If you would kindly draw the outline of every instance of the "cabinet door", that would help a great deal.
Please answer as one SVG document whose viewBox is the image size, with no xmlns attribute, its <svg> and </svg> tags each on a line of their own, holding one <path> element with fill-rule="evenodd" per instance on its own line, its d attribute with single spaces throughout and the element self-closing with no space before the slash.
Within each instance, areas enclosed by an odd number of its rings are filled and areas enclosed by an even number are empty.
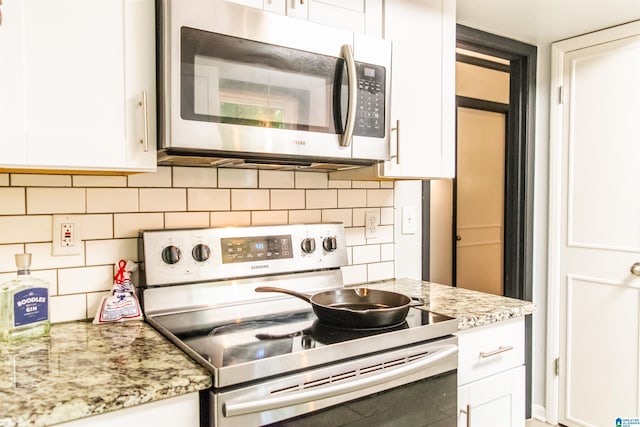
<svg viewBox="0 0 640 427">
<path fill-rule="evenodd" d="M 24 42 L 27 120 L 27 162 L 30 167 L 83 168 L 101 168 L 125 164 L 124 71 L 123 2 L 110 0 L 85 1 L 81 0 L 62 0 L 54 2 L 43 0 L 25 0 L 25 25 Z"/>
<path fill-rule="evenodd" d="M 153 171 L 157 168 L 156 140 L 156 88 L 155 74 L 156 70 L 155 53 L 155 5 L 153 1 L 145 0 L 126 0 L 124 14 L 125 56 L 125 117 L 126 127 L 125 132 L 126 162 L 125 169 L 133 171 Z"/>
<path fill-rule="evenodd" d="M 391 136 L 391 160 L 384 163 L 384 177 L 412 178 L 453 177 L 455 145 L 454 136 L 455 92 L 455 2 L 451 0 L 427 0 L 419 2 L 409 0 L 385 1 L 385 37 L 393 42 L 391 112 L 391 127 L 395 129 Z"/>
<path fill-rule="evenodd" d="M 524 427 L 525 423 L 525 366 L 519 367 L 494 375 L 458 388 L 458 427 Z"/>
<path fill-rule="evenodd" d="M 2 64 L 0 68 L 0 166 L 23 165 L 26 161 L 25 111 L 24 98 L 24 77 L 22 43 L 20 42 L 24 29 L 23 20 L 24 0 L 4 0 L 1 6 L 3 19 L 0 28 L 0 56 Z"/>
</svg>

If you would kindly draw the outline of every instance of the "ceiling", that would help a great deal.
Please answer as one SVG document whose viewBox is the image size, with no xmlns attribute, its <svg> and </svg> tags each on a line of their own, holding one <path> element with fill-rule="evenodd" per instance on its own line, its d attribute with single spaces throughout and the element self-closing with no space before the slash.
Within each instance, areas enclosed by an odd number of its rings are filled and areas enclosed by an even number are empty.
<svg viewBox="0 0 640 427">
<path fill-rule="evenodd" d="M 640 19 L 640 0 L 457 0 L 457 23 L 494 34 L 510 38 L 538 46 L 596 30 Z"/>
</svg>

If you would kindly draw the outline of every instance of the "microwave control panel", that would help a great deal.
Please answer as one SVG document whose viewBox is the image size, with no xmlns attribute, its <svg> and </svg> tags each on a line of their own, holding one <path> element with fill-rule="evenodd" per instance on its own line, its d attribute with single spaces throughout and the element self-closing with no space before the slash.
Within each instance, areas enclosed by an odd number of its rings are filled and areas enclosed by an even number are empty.
<svg viewBox="0 0 640 427">
<path fill-rule="evenodd" d="M 380 66 L 356 62 L 356 70 L 358 85 L 358 94 L 356 116 L 356 121 L 353 135 L 383 138 L 385 134 L 385 68 Z"/>
</svg>

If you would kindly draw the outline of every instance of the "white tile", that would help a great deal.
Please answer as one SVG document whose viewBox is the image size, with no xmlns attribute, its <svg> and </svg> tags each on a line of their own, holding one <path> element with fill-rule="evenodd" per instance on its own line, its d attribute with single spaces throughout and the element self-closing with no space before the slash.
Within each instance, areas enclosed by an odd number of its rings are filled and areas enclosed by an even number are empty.
<svg viewBox="0 0 640 427">
<path fill-rule="evenodd" d="M 383 208 L 380 208 L 380 224 L 383 225 L 393 225 L 394 223 L 394 208 L 392 207 L 387 207 Z"/>
<path fill-rule="evenodd" d="M 64 213 L 85 213 L 85 190 L 81 188 L 43 188 L 33 187 L 27 189 L 27 214 Z"/>
<path fill-rule="evenodd" d="M 353 246 L 353 264 L 360 264 L 376 262 L 380 261 L 380 245 L 366 245 L 364 246 Z"/>
<path fill-rule="evenodd" d="M 109 291 L 104 292 L 86 293 L 87 303 L 87 319 L 93 319 L 98 314 L 98 310 L 101 304 L 103 297 L 107 297 L 111 294 L 112 293 Z"/>
<path fill-rule="evenodd" d="M 52 240 L 52 217 L 49 215 L 34 215 L 30 216 L 0 216 L 0 244 L 15 243 L 43 242 Z"/>
<path fill-rule="evenodd" d="M 366 190 L 367 193 L 366 198 L 367 202 L 366 207 L 376 207 L 393 206 L 394 204 L 393 190 L 389 189 L 379 189 L 377 190 Z"/>
<path fill-rule="evenodd" d="M 329 180 L 328 183 L 328 188 L 339 188 L 346 189 L 351 188 L 351 181 L 347 180 Z"/>
<path fill-rule="evenodd" d="M 372 238 L 367 238 L 367 243 L 369 244 L 376 243 L 374 244 L 386 243 L 390 243 L 394 242 L 394 225 L 378 225 L 376 232 L 376 237 Z"/>
<path fill-rule="evenodd" d="M 378 217 L 380 217 L 380 210 L 377 208 L 354 208 L 353 211 L 353 226 L 356 227 L 363 227 L 365 224 L 365 214 L 366 212 L 375 211 L 378 213 Z"/>
<path fill-rule="evenodd" d="M 32 269 L 44 269 L 57 268 L 78 267 L 84 265 L 84 241 L 82 244 L 83 246 L 80 250 L 80 254 L 78 255 L 52 256 L 52 244 L 50 243 L 29 243 L 25 245 L 25 252 L 32 253 Z"/>
<path fill-rule="evenodd" d="M 360 265 L 356 265 L 341 267 L 343 278 L 343 282 L 345 285 L 349 285 L 367 282 L 367 267 L 365 263 Z"/>
<path fill-rule="evenodd" d="M 189 188 L 187 191 L 188 211 L 226 211 L 230 210 L 230 198 L 231 190 L 227 189 L 215 189 Z"/>
<path fill-rule="evenodd" d="M 5 173 L 0 173 L 0 186 L 9 186 L 9 174 Z"/>
<path fill-rule="evenodd" d="M 387 244 L 382 244 L 380 245 L 381 257 L 381 261 L 392 261 L 395 259 L 394 250 L 394 244 L 392 243 L 385 243 Z"/>
<path fill-rule="evenodd" d="M 269 190 L 253 190 L 233 189 L 231 192 L 231 210 L 269 210 Z"/>
<path fill-rule="evenodd" d="M 380 184 L 380 188 L 387 189 L 393 189 L 394 187 L 395 182 L 393 181 L 381 181 Z"/>
<path fill-rule="evenodd" d="M 156 171 L 157 172 L 147 173 L 132 174 L 128 176 L 128 187 L 171 187 L 172 180 L 171 171 L 171 167 L 158 167 Z"/>
<path fill-rule="evenodd" d="M 293 171 L 280 171 L 261 170 L 259 173 L 259 188 L 294 188 L 295 180 Z"/>
<path fill-rule="evenodd" d="M 84 320 L 87 318 L 86 305 L 86 294 L 82 294 L 59 296 L 54 296 L 50 298 L 50 321 L 53 323 L 58 323 L 71 321 Z"/>
<path fill-rule="evenodd" d="M 11 244 L 9 245 L 0 245 L 0 272 L 7 273 L 16 273 L 16 267 L 14 255 L 20 253 L 24 253 L 24 244 Z"/>
<path fill-rule="evenodd" d="M 352 181 L 352 188 L 369 189 L 375 189 L 380 188 L 380 183 L 377 181 Z"/>
<path fill-rule="evenodd" d="M 210 227 L 235 226 L 246 226 L 251 225 L 251 212 L 246 211 L 242 212 L 238 211 L 239 212 L 211 212 L 210 217 Z"/>
<path fill-rule="evenodd" d="M 127 177 L 123 176 L 104 176 L 82 175 L 73 175 L 73 187 L 127 187 Z"/>
<path fill-rule="evenodd" d="M 350 228 L 345 228 L 345 237 L 347 246 L 364 245 L 366 244 L 365 231 L 364 227 L 354 227 Z"/>
<path fill-rule="evenodd" d="M 343 223 L 345 227 L 352 227 L 352 209 L 332 209 L 326 210 L 326 209 L 322 211 L 322 222 L 339 222 Z"/>
<path fill-rule="evenodd" d="M 56 274 L 57 270 L 31 270 L 31 276 L 35 278 L 39 279 L 45 282 L 48 286 L 49 292 L 49 296 L 57 295 L 57 283 Z M 17 272 L 13 271 L 14 272 L 0 274 L 0 285 L 16 278 L 17 276 Z M 17 268 L 14 267 L 14 271 Z"/>
<path fill-rule="evenodd" d="M 179 213 L 164 213 L 165 219 L 164 218 L 165 228 L 169 229 L 176 228 L 190 228 L 209 227 L 209 212 L 181 212 Z"/>
<path fill-rule="evenodd" d="M 58 270 L 58 295 L 85 293 L 89 292 L 108 291 L 112 289 L 114 273 L 112 267 L 108 265 L 100 266 L 62 269 Z"/>
<path fill-rule="evenodd" d="M 164 228 L 164 213 L 135 213 L 131 214 L 114 214 L 114 238 L 135 237 L 137 238 L 140 230 L 155 229 L 160 229 Z"/>
<path fill-rule="evenodd" d="M 89 188 L 86 190 L 87 196 L 87 213 L 137 212 L 139 210 L 138 199 L 139 190 L 132 188 Z"/>
<path fill-rule="evenodd" d="M 113 214 L 89 214 L 87 215 L 83 215 L 82 220 L 82 234 L 83 240 L 109 239 L 113 238 Z"/>
<path fill-rule="evenodd" d="M 295 172 L 295 188 L 313 188 L 320 189 L 328 187 L 328 173 L 324 172 Z"/>
<path fill-rule="evenodd" d="M 168 189 L 146 188 L 141 188 L 139 196 L 140 212 L 154 212 L 177 211 L 186 211 L 186 189 Z"/>
<path fill-rule="evenodd" d="M 0 209 L 0 214 L 5 215 L 18 215 L 26 213 L 25 190 L 24 188 L 0 188 Z"/>
<path fill-rule="evenodd" d="M 368 281 L 373 281 L 391 279 L 395 277 L 394 270 L 394 262 L 383 262 L 371 264 L 367 264 L 367 271 Z"/>
<path fill-rule="evenodd" d="M 265 225 L 284 224 L 288 223 L 288 211 L 252 211 L 251 225 Z"/>
<path fill-rule="evenodd" d="M 348 247 L 346 248 L 347 254 L 347 265 L 353 265 L 352 257 L 353 253 L 352 247 Z"/>
<path fill-rule="evenodd" d="M 240 169 L 220 168 L 218 171 L 218 188 L 258 188 L 258 175 L 257 170 L 251 169 Z"/>
<path fill-rule="evenodd" d="M 321 210 L 290 210 L 289 213 L 289 223 L 292 224 L 318 223 L 321 222 Z"/>
<path fill-rule="evenodd" d="M 337 208 L 337 190 L 333 189 L 328 189 L 324 190 L 306 190 L 306 209 L 324 209 Z"/>
<path fill-rule="evenodd" d="M 173 167 L 173 187 L 202 188 L 215 188 L 217 185 L 217 168 L 195 167 Z"/>
<path fill-rule="evenodd" d="M 274 210 L 291 209 L 305 209 L 305 190 L 297 190 L 287 189 L 285 190 L 270 190 L 271 203 L 270 208 Z"/>
<path fill-rule="evenodd" d="M 137 244 L 137 239 L 130 238 L 128 239 L 98 240 L 85 242 L 86 248 L 86 265 L 88 266 L 108 264 L 113 265 L 121 259 L 134 261 L 138 261 Z"/>
<path fill-rule="evenodd" d="M 366 189 L 338 189 L 338 207 L 343 208 L 349 208 L 366 207 Z"/>
<path fill-rule="evenodd" d="M 12 174 L 11 181 L 12 186 L 37 187 L 70 187 L 72 182 L 70 175 L 61 175 L 29 174 Z"/>
</svg>

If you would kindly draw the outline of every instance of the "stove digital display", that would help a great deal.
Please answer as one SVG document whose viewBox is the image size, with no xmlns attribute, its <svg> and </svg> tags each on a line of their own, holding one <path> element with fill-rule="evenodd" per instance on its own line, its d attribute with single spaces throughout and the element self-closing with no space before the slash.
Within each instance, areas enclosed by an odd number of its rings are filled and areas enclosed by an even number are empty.
<svg viewBox="0 0 640 427">
<path fill-rule="evenodd" d="M 279 235 L 275 236 L 260 236 L 236 238 L 221 238 L 222 260 L 223 264 L 243 262 L 250 262 L 266 260 L 283 259 L 292 258 L 293 256 L 291 235 Z"/>
</svg>

